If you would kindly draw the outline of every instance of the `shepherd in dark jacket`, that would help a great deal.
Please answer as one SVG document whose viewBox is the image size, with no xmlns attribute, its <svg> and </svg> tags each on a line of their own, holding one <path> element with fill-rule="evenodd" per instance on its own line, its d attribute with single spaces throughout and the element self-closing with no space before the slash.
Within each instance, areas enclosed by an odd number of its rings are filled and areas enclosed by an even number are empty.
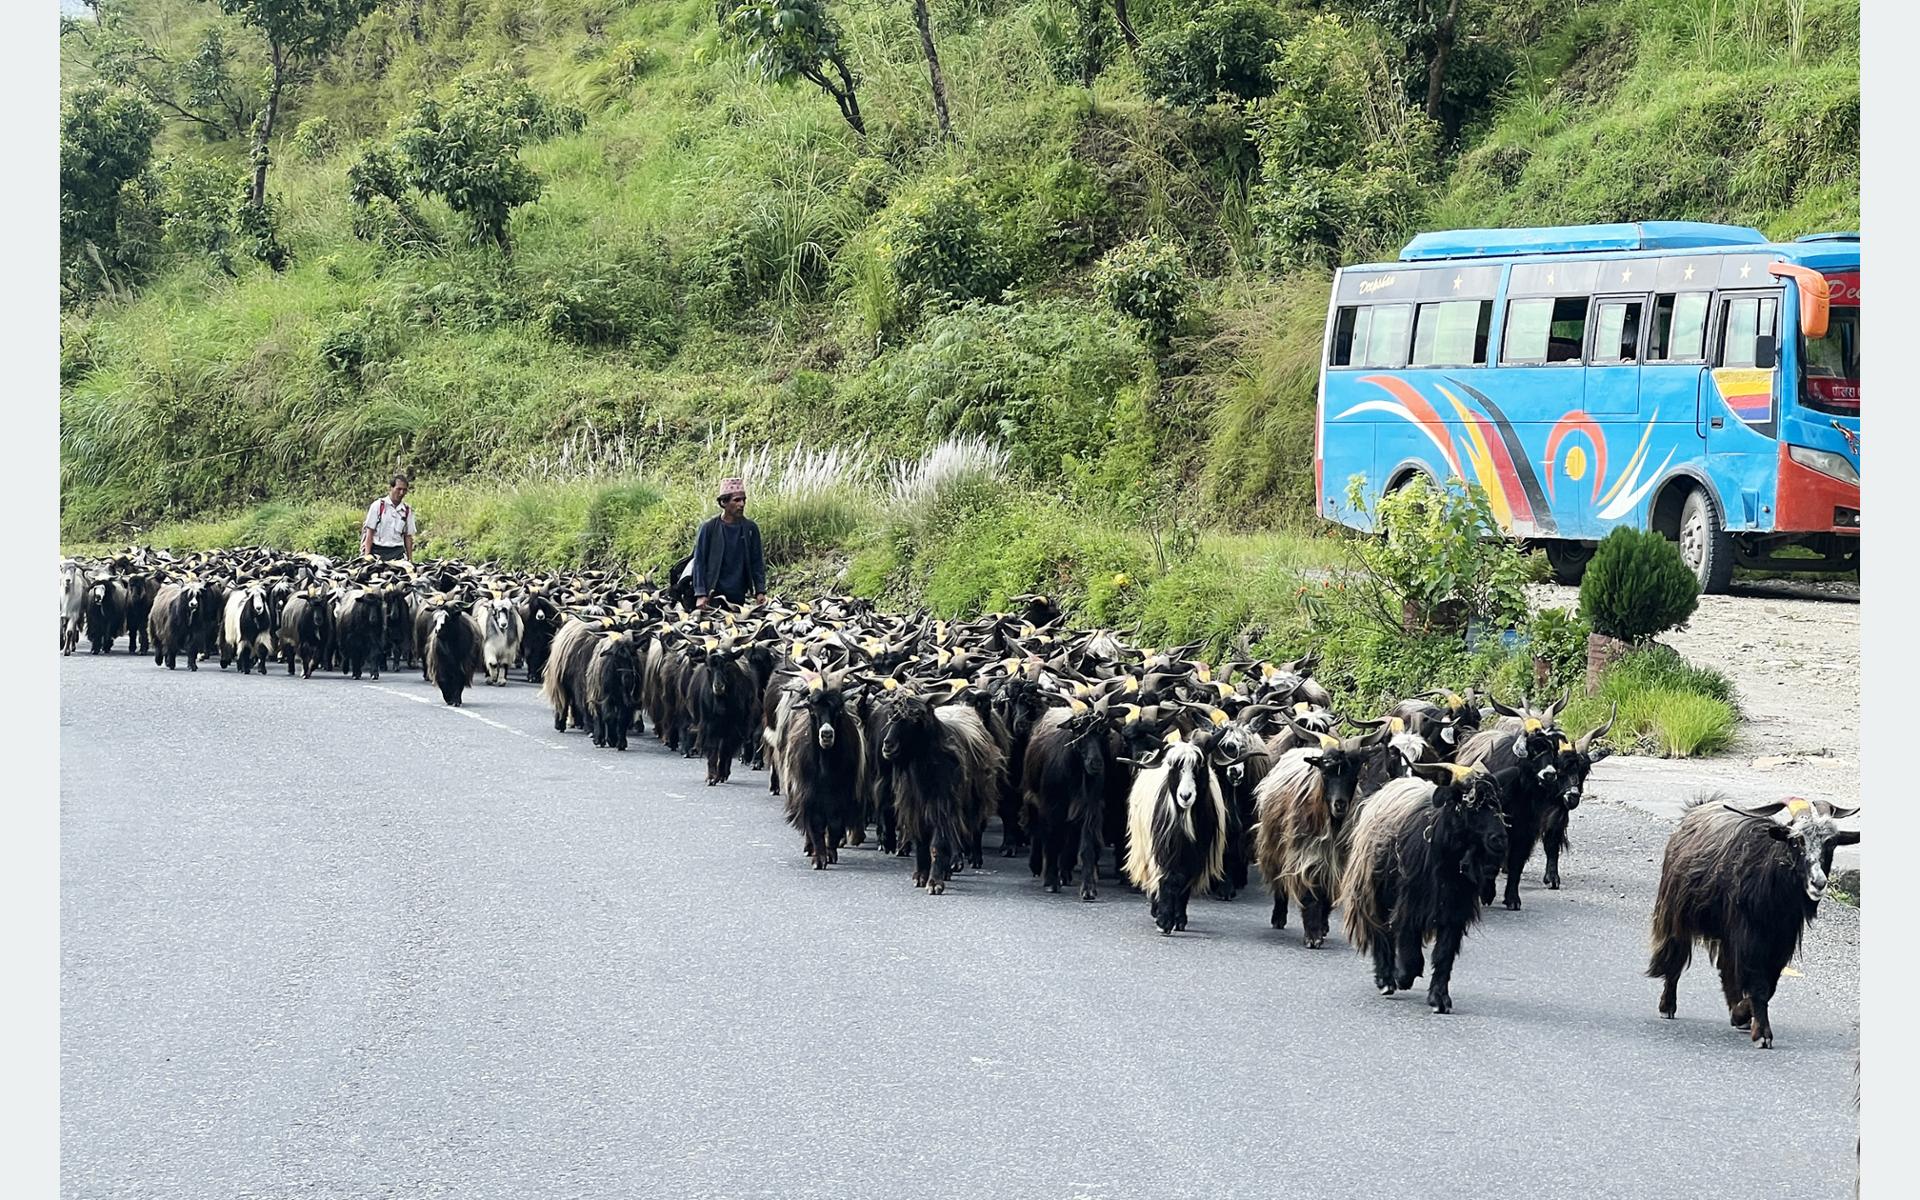
<svg viewBox="0 0 1920 1200">
<path fill-rule="evenodd" d="M 744 516 L 746 496 L 743 480 L 733 477 L 720 482 L 718 500 L 722 511 L 699 526 L 691 563 L 695 608 L 706 608 L 713 596 L 723 597 L 734 604 L 742 604 L 750 591 L 760 603 L 766 600 L 765 568 L 760 531 L 755 523 Z"/>
</svg>

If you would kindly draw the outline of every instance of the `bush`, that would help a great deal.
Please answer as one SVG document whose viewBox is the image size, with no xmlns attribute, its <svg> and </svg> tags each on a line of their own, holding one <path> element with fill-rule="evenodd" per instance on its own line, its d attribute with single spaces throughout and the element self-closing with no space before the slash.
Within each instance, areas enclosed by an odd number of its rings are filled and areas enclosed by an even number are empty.
<svg viewBox="0 0 1920 1200">
<path fill-rule="evenodd" d="M 1152 234 L 1113 249 L 1101 261 L 1094 272 L 1094 285 L 1102 300 L 1119 312 L 1144 323 L 1151 343 L 1163 347 L 1168 343 L 1179 321 L 1192 285 L 1180 245 Z"/>
<path fill-rule="evenodd" d="M 1684 623 L 1698 604 L 1699 580 L 1686 565 L 1677 546 L 1656 530 L 1641 531 L 1621 526 L 1600 542 L 1587 566 L 1580 588 L 1580 612 L 1598 634 L 1631 642 L 1641 642 Z"/>
<path fill-rule="evenodd" d="M 1183 25 L 1144 38 L 1138 56 L 1144 88 L 1149 95 L 1172 104 L 1198 108 L 1223 95 L 1243 102 L 1270 95 L 1275 85 L 1268 71 L 1274 44 L 1284 37 L 1286 15 L 1266 0 L 1231 0 L 1223 4 L 1206 5 Z"/>
<path fill-rule="evenodd" d="M 1061 0 L 1051 9 L 1042 9 L 1036 23 L 1042 55 L 1053 78 L 1060 83 L 1089 85 L 1112 61 L 1121 46 L 1121 35 L 1106 0 Z"/>
<path fill-rule="evenodd" d="M 1533 617 L 1527 630 L 1529 656 L 1546 660 L 1549 676 L 1543 691 L 1556 694 L 1563 688 L 1576 686 L 1584 681 L 1587 663 L 1587 640 L 1592 627 L 1573 610 L 1550 607 L 1539 610 Z"/>
<path fill-rule="evenodd" d="M 1417 476 L 1407 486 L 1380 498 L 1370 520 L 1381 537 L 1353 541 L 1362 566 L 1420 631 L 1461 628 L 1470 620 L 1499 631 L 1515 627 L 1527 619 L 1527 563 L 1516 543 L 1506 538 L 1494 518 L 1484 489 L 1451 479 L 1443 490 L 1434 491 L 1423 476 Z M 1356 513 L 1366 514 L 1363 476 L 1349 482 L 1348 503 Z"/>
<path fill-rule="evenodd" d="M 1624 655 L 1605 672 L 1595 695 L 1577 697 L 1562 717 L 1562 725 L 1576 737 L 1604 722 L 1613 705 L 1618 704 L 1618 716 L 1607 740 L 1632 752 L 1678 757 L 1712 754 L 1732 744 L 1740 716 L 1731 682 L 1717 671 L 1688 664 L 1674 649 L 1651 642 Z"/>
<path fill-rule="evenodd" d="M 308 162 L 320 162 L 331 156 L 341 145 L 341 137 L 338 127 L 324 114 L 303 120 L 295 130 L 289 142 L 289 151 L 295 159 Z"/>
<path fill-rule="evenodd" d="M 994 301 L 1014 279 L 1013 265 L 976 186 L 968 180 L 952 176 L 934 179 L 896 198 L 874 220 L 867 231 L 870 257 L 891 295 L 869 311 L 869 323 L 882 337 L 914 322 L 924 314 L 976 299 Z"/>
</svg>

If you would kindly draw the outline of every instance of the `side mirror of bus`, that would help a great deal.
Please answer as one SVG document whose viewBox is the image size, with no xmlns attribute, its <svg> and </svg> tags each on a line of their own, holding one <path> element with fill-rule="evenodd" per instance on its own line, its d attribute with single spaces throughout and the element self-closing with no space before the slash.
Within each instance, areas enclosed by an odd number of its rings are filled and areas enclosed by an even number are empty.
<svg viewBox="0 0 1920 1200">
<path fill-rule="evenodd" d="M 1757 336 L 1755 343 L 1755 366 L 1760 369 L 1773 369 L 1777 362 L 1778 349 L 1776 336 L 1772 334 L 1762 334 Z"/>
</svg>

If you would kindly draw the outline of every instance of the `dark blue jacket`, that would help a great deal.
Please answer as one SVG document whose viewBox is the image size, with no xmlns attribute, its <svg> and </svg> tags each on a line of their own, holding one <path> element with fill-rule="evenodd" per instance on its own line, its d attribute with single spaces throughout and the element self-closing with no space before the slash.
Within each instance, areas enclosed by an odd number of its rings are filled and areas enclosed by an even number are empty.
<svg viewBox="0 0 1920 1200">
<path fill-rule="evenodd" d="M 720 561 L 724 549 L 723 520 L 718 514 L 703 522 L 698 531 L 692 560 L 693 590 L 696 597 L 712 593 L 716 582 L 722 575 L 724 564 Z M 760 530 L 750 518 L 741 517 L 739 523 L 745 527 L 742 544 L 746 558 L 747 594 L 760 594 L 766 591 L 764 558 Z M 727 596 L 732 601 L 741 602 L 745 596 Z"/>
</svg>

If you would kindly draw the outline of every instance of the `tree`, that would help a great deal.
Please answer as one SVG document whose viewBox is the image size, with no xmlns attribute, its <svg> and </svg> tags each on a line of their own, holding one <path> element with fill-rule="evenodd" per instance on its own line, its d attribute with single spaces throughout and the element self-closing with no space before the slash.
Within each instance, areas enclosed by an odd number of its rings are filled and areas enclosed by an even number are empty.
<svg viewBox="0 0 1920 1200">
<path fill-rule="evenodd" d="M 265 208 L 270 143 L 285 88 L 329 54 L 376 6 L 379 0 L 219 0 L 222 11 L 259 31 L 266 38 L 271 74 L 264 105 L 254 124 L 251 158 L 254 174 L 247 201 L 254 208 Z"/>
<path fill-rule="evenodd" d="M 797 78 L 806 80 L 831 95 L 846 121 L 863 138 L 866 132 L 856 95 L 857 76 L 846 62 L 843 34 L 829 13 L 826 0 L 718 0 L 717 14 L 723 35 L 747 49 L 747 64 L 771 83 L 783 83 Z"/>
<path fill-rule="evenodd" d="M 197 125 L 209 140 L 221 141 L 245 136 L 259 99 L 245 86 L 236 67 L 238 56 L 217 24 L 202 28 L 189 56 L 174 59 L 132 29 L 118 12 L 109 11 L 87 36 L 94 71 L 103 81 L 135 91 L 172 118 Z"/>
<path fill-rule="evenodd" d="M 913 4 L 915 21 L 918 29 L 924 54 L 928 63 L 935 111 L 942 138 L 951 142 L 953 138 L 948 108 L 944 78 L 939 61 L 926 0 L 914 0 Z"/>
<path fill-rule="evenodd" d="M 510 254 L 509 223 L 512 209 L 538 199 L 543 185 L 538 175 L 518 159 L 520 148 L 559 133 L 576 131 L 586 123 L 584 113 L 570 106 L 548 104 L 523 81 L 502 72 L 464 76 L 456 81 L 454 97 L 445 100 L 417 93 L 414 110 L 386 147 L 372 146 L 349 171 L 352 201 L 366 209 L 381 196 L 408 225 L 418 227 L 418 218 L 406 200 L 405 187 L 440 197 L 469 223 L 471 243 L 491 243 Z"/>
<path fill-rule="evenodd" d="M 1426 117 L 1442 124 L 1449 139 L 1456 135 L 1469 110 L 1490 96 L 1506 76 L 1505 55 L 1484 36 L 1489 17 L 1487 0 L 1347 0 L 1343 6 L 1371 20 L 1404 46 L 1408 66 L 1407 93 L 1422 102 Z"/>
<path fill-rule="evenodd" d="M 130 187 L 147 179 L 153 141 L 162 124 L 158 112 L 144 98 L 130 91 L 93 84 L 75 91 L 62 110 L 60 141 L 60 226 L 63 272 L 73 290 L 86 290 L 109 282 L 114 270 L 133 267 L 137 249 L 126 234 Z"/>
</svg>

